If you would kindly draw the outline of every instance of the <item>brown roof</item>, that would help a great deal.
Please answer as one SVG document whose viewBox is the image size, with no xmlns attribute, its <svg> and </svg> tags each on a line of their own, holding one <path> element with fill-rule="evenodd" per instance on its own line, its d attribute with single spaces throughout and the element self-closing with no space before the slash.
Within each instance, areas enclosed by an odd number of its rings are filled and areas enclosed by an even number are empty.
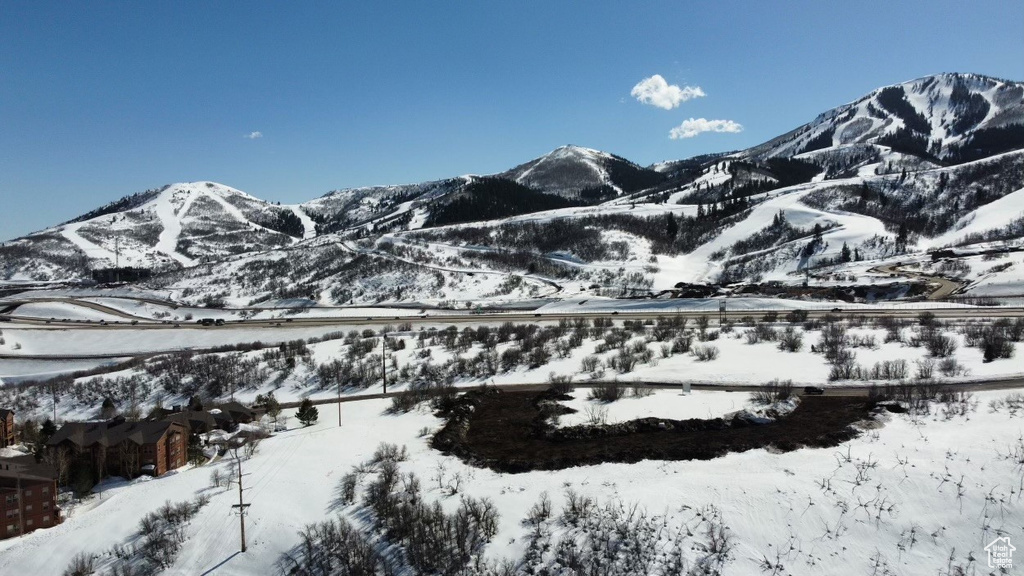
<svg viewBox="0 0 1024 576">
<path fill-rule="evenodd" d="M 56 478 L 56 473 L 52 466 L 41 462 L 37 462 L 33 455 L 24 455 L 7 458 L 0 458 L 0 485 L 5 485 L 4 479 L 41 480 L 52 480 Z"/>
<path fill-rule="evenodd" d="M 63 425 L 48 441 L 48 445 L 57 445 L 65 441 L 69 441 L 80 447 L 90 446 L 97 444 L 107 447 L 119 445 L 126 440 L 139 445 L 156 443 L 166 433 L 171 426 L 181 424 L 168 421 L 148 422 L 126 422 L 113 424 L 108 422 L 70 422 Z"/>
<path fill-rule="evenodd" d="M 256 413 L 253 409 L 246 406 L 236 401 L 223 402 L 212 407 L 232 414 L 233 415 L 239 414 L 248 416 L 250 418 L 254 418 Z"/>
<path fill-rule="evenodd" d="M 218 427 L 218 421 L 214 414 L 204 411 L 187 411 L 170 413 L 163 418 L 164 421 L 170 421 L 177 422 L 197 432 L 208 432 Z"/>
</svg>

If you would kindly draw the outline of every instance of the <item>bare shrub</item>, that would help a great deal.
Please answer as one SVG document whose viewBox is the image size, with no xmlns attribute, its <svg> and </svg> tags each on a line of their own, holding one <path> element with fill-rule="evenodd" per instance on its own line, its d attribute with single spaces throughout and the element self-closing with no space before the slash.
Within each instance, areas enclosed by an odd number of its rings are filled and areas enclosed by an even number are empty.
<svg viewBox="0 0 1024 576">
<path fill-rule="evenodd" d="M 578 526 L 589 519 L 595 508 L 595 502 L 591 497 L 579 494 L 570 488 L 567 488 L 565 493 L 566 501 L 560 518 L 563 524 L 567 526 Z"/>
<path fill-rule="evenodd" d="M 908 378 L 908 366 L 906 360 L 900 359 L 898 360 L 886 360 L 875 364 L 871 371 L 870 376 L 873 379 L 890 380 L 898 380 Z"/>
<path fill-rule="evenodd" d="M 631 393 L 633 397 L 641 398 L 646 397 L 653 396 L 654 390 L 651 386 L 644 384 L 634 384 L 631 388 Z"/>
<path fill-rule="evenodd" d="M 917 369 L 917 378 L 923 380 L 929 380 L 933 377 L 936 364 L 936 361 L 932 358 L 924 358 L 916 361 Z"/>
<path fill-rule="evenodd" d="M 689 352 L 690 350 L 693 338 L 691 334 L 687 333 L 673 339 L 671 350 L 673 354 L 680 354 Z"/>
<path fill-rule="evenodd" d="M 796 309 L 786 313 L 785 320 L 791 324 L 800 324 L 807 320 L 809 314 L 807 310 L 800 309 Z"/>
<path fill-rule="evenodd" d="M 355 501 L 356 491 L 358 484 L 358 475 L 353 472 L 349 472 L 343 476 L 339 484 L 339 498 L 340 502 L 346 505 L 351 504 Z"/>
<path fill-rule="evenodd" d="M 83 552 L 75 555 L 63 573 L 63 576 L 87 576 L 95 573 L 94 564 L 94 559 L 92 555 Z"/>
<path fill-rule="evenodd" d="M 719 354 L 719 350 L 716 346 L 710 345 L 701 345 L 692 347 L 692 352 L 698 361 L 712 361 L 718 358 Z"/>
<path fill-rule="evenodd" d="M 602 402 L 613 402 L 623 398 L 626 392 L 626 388 L 616 381 L 598 384 L 591 388 L 589 394 L 588 399 L 595 400 Z"/>
<path fill-rule="evenodd" d="M 784 401 L 790 398 L 792 394 L 793 386 L 792 380 L 782 381 L 776 379 L 760 386 L 752 395 L 752 401 L 758 404 L 767 405 L 780 401 Z"/>
<path fill-rule="evenodd" d="M 376 464 L 387 462 L 401 462 L 408 459 L 408 454 L 407 449 L 404 445 L 400 447 L 394 444 L 385 442 L 378 445 L 370 461 Z"/>
<path fill-rule="evenodd" d="M 552 503 L 546 491 L 541 493 L 538 501 L 532 506 L 527 515 L 526 523 L 535 527 L 540 525 L 552 517 Z"/>
<path fill-rule="evenodd" d="M 595 355 L 590 355 L 583 358 L 581 362 L 581 370 L 585 372 L 594 372 L 597 368 L 600 363 L 600 358 Z"/>
<path fill-rule="evenodd" d="M 572 375 L 556 375 L 553 371 L 549 375 L 549 379 L 550 389 L 559 394 L 569 394 L 573 392 L 575 388 L 572 383 Z"/>
<path fill-rule="evenodd" d="M 959 363 L 957 359 L 953 357 L 947 357 L 949 358 L 944 358 L 939 362 L 938 367 L 940 371 L 944 376 L 951 377 L 966 375 L 968 373 L 968 369 Z"/>
<path fill-rule="evenodd" d="M 592 426 L 603 426 L 607 424 L 608 414 L 607 408 L 599 405 L 592 405 L 587 407 L 585 412 L 588 424 Z"/>
<path fill-rule="evenodd" d="M 789 352 L 799 352 L 803 346 L 803 338 L 802 333 L 792 326 L 786 326 L 779 335 L 779 340 L 778 349 Z"/>
<path fill-rule="evenodd" d="M 632 354 L 623 350 L 608 360 L 608 367 L 624 374 L 632 371 L 636 364 L 638 359 Z"/>
<path fill-rule="evenodd" d="M 844 360 L 843 353 L 848 345 L 848 341 L 845 328 L 840 324 L 829 324 L 823 328 L 821 332 L 821 336 L 816 349 L 823 354 L 828 362 L 834 364 L 838 361 Z"/>
<path fill-rule="evenodd" d="M 831 363 L 831 367 L 829 375 L 829 380 L 848 380 L 858 378 L 861 374 L 860 366 L 855 362 L 855 354 L 851 351 L 843 349 L 837 352 Z"/>
</svg>

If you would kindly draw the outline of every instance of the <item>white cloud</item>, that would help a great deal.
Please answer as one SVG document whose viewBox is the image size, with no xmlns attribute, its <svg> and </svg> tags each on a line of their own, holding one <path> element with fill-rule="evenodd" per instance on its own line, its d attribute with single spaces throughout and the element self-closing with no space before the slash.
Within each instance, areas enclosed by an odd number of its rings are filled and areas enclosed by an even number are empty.
<svg viewBox="0 0 1024 576">
<path fill-rule="evenodd" d="M 263 134 L 259 131 L 254 131 L 246 135 L 244 135 L 244 138 L 251 139 L 258 139 L 263 137 Z"/>
<path fill-rule="evenodd" d="M 703 118 L 694 119 L 694 118 L 687 119 L 679 126 L 671 129 L 670 134 L 670 139 L 680 139 L 691 138 L 705 132 L 734 133 L 742 132 L 743 128 L 740 124 L 731 120 L 721 120 L 723 119 L 710 120 Z"/>
<path fill-rule="evenodd" d="M 661 75 L 656 74 L 642 80 L 633 87 L 630 94 L 640 102 L 644 104 L 649 104 L 666 110 L 670 110 L 691 99 L 706 96 L 700 87 L 669 85 Z"/>
</svg>

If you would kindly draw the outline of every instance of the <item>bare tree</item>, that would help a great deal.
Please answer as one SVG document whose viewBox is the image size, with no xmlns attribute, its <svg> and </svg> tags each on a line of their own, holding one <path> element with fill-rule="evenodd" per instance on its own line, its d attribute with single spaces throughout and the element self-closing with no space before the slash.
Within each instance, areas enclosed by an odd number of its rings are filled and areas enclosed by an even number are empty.
<svg viewBox="0 0 1024 576">
<path fill-rule="evenodd" d="M 44 452 L 43 460 L 55 469 L 58 485 L 66 485 L 69 478 L 67 478 L 71 460 L 71 455 L 69 449 L 63 446 L 56 446 Z"/>
<path fill-rule="evenodd" d="M 119 460 L 122 475 L 129 479 L 133 478 L 136 473 L 139 469 L 140 463 L 140 449 L 138 445 L 128 441 L 124 441 L 119 446 Z"/>
</svg>

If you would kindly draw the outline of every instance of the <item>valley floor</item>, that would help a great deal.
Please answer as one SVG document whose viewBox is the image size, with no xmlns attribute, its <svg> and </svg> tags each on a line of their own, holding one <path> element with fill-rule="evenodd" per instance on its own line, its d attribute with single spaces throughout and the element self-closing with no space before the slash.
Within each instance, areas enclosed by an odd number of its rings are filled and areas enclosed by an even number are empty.
<svg viewBox="0 0 1024 576">
<path fill-rule="evenodd" d="M 463 496 L 492 499 L 499 514 L 497 533 L 485 550 L 486 558 L 519 560 L 528 555 L 533 530 L 522 522 L 527 511 L 546 491 L 553 504 L 553 517 L 543 522 L 538 537 L 554 544 L 563 536 L 582 538 L 586 535 L 558 518 L 570 492 L 593 499 L 598 508 L 631 507 L 664 523 L 665 535 L 682 530 L 684 561 L 695 567 L 709 556 L 706 527 L 718 521 L 732 544 L 721 568 L 724 574 L 945 574 L 956 567 L 987 574 L 985 545 L 999 536 L 1023 537 L 1024 511 L 1021 504 L 1024 415 L 1018 398 L 1006 404 L 1006 393 L 984 392 L 958 404 L 933 404 L 930 415 L 893 414 L 838 448 L 806 449 L 780 454 L 764 448 L 705 461 L 660 461 L 575 467 L 563 470 L 507 474 L 474 468 L 429 448 L 426 434 L 436 431 L 443 422 L 423 409 L 402 415 L 386 415 L 387 400 L 371 400 L 344 405 L 344 426 L 338 427 L 334 409 L 321 408 L 319 423 L 307 428 L 295 427 L 264 441 L 255 456 L 243 463 L 249 512 L 246 527 L 249 550 L 238 554 L 238 521 L 230 506 L 238 501 L 235 489 L 210 488 L 210 471 L 230 468 L 228 459 L 157 478 L 107 483 L 99 494 L 70 508 L 64 525 L 0 543 L 0 573 L 59 574 L 77 552 L 96 554 L 96 568 L 109 569 L 115 562 L 111 547 L 135 543 L 138 518 L 168 501 L 187 500 L 204 493 L 211 498 L 185 529 L 185 542 L 166 574 L 268 574 L 298 543 L 298 532 L 307 524 L 343 515 L 362 527 L 368 519 L 360 507 L 340 504 L 338 488 L 343 475 L 370 458 L 379 442 L 388 442 L 408 448 L 408 458 L 398 463 L 400 471 L 420 477 L 425 498 L 452 512 Z M 685 399 L 714 411 L 729 392 L 696 394 Z M 532 562 L 553 563 L 553 547 Z"/>
</svg>

